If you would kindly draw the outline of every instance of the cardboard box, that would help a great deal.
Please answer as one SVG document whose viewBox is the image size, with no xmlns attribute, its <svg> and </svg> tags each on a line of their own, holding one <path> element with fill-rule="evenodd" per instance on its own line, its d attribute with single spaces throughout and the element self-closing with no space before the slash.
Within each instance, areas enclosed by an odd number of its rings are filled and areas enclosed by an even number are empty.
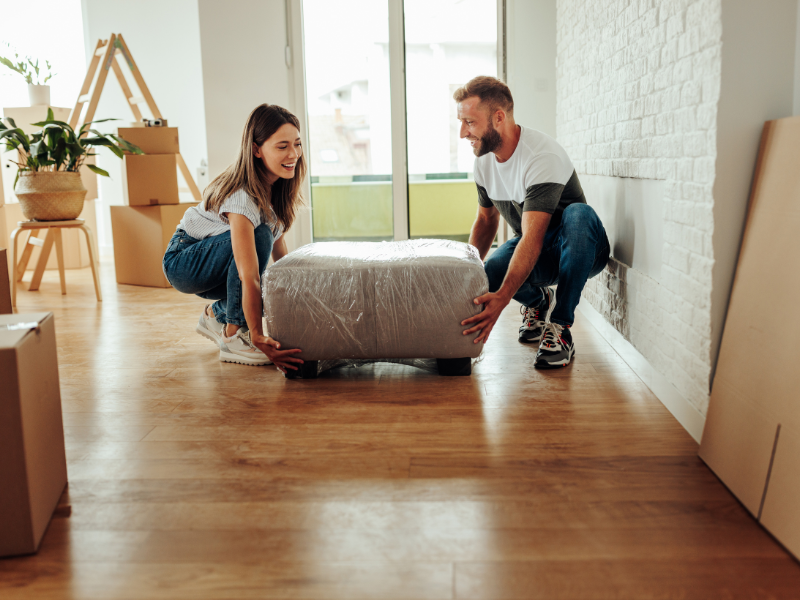
<svg viewBox="0 0 800 600">
<path fill-rule="evenodd" d="M 726 319 L 704 433 L 699 455 L 765 528 L 795 556 L 800 557 L 800 393 L 800 344 L 800 320 L 795 317 L 797 300 L 800 296 L 800 195 L 800 117 L 793 117 L 765 123 L 752 189 L 747 221 Z"/>
<path fill-rule="evenodd" d="M 177 163 L 175 154 L 154 154 L 152 155 L 125 155 L 123 159 L 123 166 L 122 171 L 124 198 L 125 203 L 130 206 L 145 206 L 175 204 L 179 204 L 179 195 L 177 173 Z"/>
<path fill-rule="evenodd" d="M 198 203 L 183 203 L 176 205 L 161 205 L 149 207 L 110 206 L 117 283 L 165 288 L 170 286 L 163 273 L 162 260 L 168 244 L 186 210 Z"/>
<path fill-rule="evenodd" d="M 11 281 L 9 275 L 10 271 L 7 258 L 8 253 L 6 249 L 0 247 L 0 314 L 11 314 L 13 311 L 11 303 Z"/>
<path fill-rule="evenodd" d="M 3 400 L 0 404 L 0 504 L 0 556 L 27 554 L 36 552 L 55 508 L 67 483 L 67 474 L 54 319 L 52 313 L 28 313 L 13 315 L 0 315 L 0 380 L 2 384 Z M 38 329 L 9 330 L 8 326 L 23 323 L 38 323 Z"/>
<path fill-rule="evenodd" d="M 143 152 L 147 155 L 154 154 L 176 154 L 180 152 L 178 131 L 177 127 L 135 127 L 131 128 L 118 128 L 117 135 L 127 141 L 140 147 Z"/>
</svg>

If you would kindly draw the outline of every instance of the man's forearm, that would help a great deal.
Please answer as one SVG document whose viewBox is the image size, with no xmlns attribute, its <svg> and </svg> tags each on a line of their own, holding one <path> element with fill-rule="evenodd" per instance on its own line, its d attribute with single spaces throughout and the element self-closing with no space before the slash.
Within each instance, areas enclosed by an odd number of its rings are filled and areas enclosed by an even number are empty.
<svg viewBox="0 0 800 600">
<path fill-rule="evenodd" d="M 473 225 L 470 234 L 469 243 L 478 249 L 481 260 L 484 260 L 489 250 L 496 235 L 499 224 L 499 218 L 492 221 L 481 218 L 477 218 Z"/>
<path fill-rule="evenodd" d="M 501 286 L 497 293 L 510 299 L 514 296 L 533 270 L 541 252 L 541 244 L 536 241 L 532 235 L 523 235 L 515 249 L 510 262 L 508 270 Z"/>
</svg>

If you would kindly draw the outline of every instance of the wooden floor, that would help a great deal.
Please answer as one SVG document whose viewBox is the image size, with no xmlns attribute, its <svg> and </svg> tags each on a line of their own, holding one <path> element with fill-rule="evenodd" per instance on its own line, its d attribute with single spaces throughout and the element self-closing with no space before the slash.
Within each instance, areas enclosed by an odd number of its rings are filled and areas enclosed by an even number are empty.
<svg viewBox="0 0 800 600">
<path fill-rule="evenodd" d="M 335 371 L 315 381 L 288 381 L 273 368 L 219 364 L 216 347 L 193 331 L 204 301 L 169 290 L 115 285 L 112 264 L 103 264 L 103 304 L 95 303 L 89 271 L 67 271 L 68 296 L 60 296 L 56 275 L 48 271 L 40 292 L 19 292 L 19 312 L 53 310 L 56 319 L 69 474 L 70 518 L 54 518 L 37 556 L 0 560 L 0 599 L 53 598 L 140 599 L 151 598 L 220 599 L 259 598 L 312 599 L 392 598 L 397 599 L 669 599 L 800 598 L 800 566 L 766 534 L 697 458 L 697 445 L 598 333 L 580 316 L 573 330 L 578 354 L 571 368 L 542 373 L 531 368 L 535 350 L 517 343 L 518 307 L 508 307 L 471 378 L 444 378 L 408 367 L 389 365 Z"/>
</svg>

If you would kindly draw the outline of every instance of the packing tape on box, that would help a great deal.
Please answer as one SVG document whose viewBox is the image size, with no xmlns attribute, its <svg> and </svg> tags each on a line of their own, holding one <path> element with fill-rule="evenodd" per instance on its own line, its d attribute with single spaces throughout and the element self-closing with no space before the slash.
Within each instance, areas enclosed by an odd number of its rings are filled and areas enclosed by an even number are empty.
<svg viewBox="0 0 800 600">
<path fill-rule="evenodd" d="M 28 322 L 26 323 L 14 323 L 10 324 L 0 325 L 0 330 L 16 331 L 19 330 L 39 330 L 39 322 Z"/>
</svg>

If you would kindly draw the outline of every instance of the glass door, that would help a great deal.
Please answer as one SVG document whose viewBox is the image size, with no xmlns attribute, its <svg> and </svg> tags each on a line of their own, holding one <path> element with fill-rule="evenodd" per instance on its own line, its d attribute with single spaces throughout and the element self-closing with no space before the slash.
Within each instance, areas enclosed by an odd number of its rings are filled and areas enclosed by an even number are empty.
<svg viewBox="0 0 800 600">
<path fill-rule="evenodd" d="M 460 139 L 453 92 L 476 75 L 497 75 L 497 0 L 303 0 L 303 20 L 306 94 L 308 118 L 313 240 L 384 240 L 414 238 L 437 238 L 467 241 L 477 210 L 477 196 L 472 175 L 474 157 L 470 145 Z"/>
<path fill-rule="evenodd" d="M 376 241 L 393 239 L 391 115 L 389 76 L 389 21 L 386 1 L 366 0 L 304 0 L 303 14 L 309 147 L 307 151 L 310 171 L 313 237 L 315 241 L 345 240 Z"/>
<path fill-rule="evenodd" d="M 477 195 L 472 172 L 475 158 L 468 143 L 460 138 L 453 92 L 474 77 L 480 75 L 497 76 L 497 0 L 405 0 L 405 36 L 409 201 L 409 232 L 411 238 L 442 238 L 467 242 L 477 211 Z"/>
</svg>

